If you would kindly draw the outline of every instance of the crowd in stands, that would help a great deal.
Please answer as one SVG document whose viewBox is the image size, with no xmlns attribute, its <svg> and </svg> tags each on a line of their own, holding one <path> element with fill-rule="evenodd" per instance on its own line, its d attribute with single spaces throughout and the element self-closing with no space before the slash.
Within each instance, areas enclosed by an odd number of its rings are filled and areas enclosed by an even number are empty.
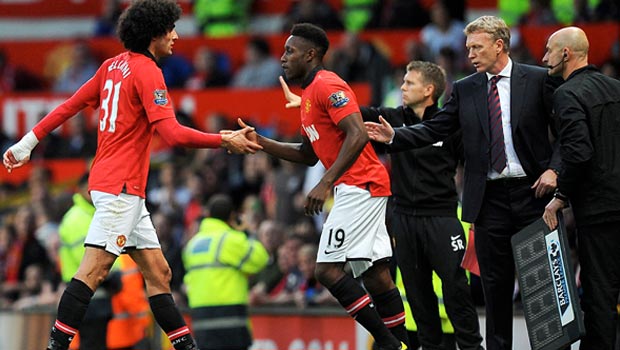
<svg viewBox="0 0 620 350">
<path fill-rule="evenodd" d="M 186 150 L 173 149 L 155 159 L 148 184 L 147 199 L 165 256 L 173 270 L 173 288 L 181 305 L 183 298 L 183 268 L 181 253 L 185 243 L 197 232 L 199 220 L 204 217 L 204 205 L 213 194 L 224 192 L 232 196 L 238 209 L 240 227 L 263 243 L 270 255 L 269 266 L 252 279 L 251 305 L 294 305 L 301 307 L 336 303 L 330 294 L 316 282 L 312 273 L 322 219 L 303 216 L 303 203 L 307 189 L 316 183 L 321 167 L 310 168 L 272 158 L 263 153 L 248 156 L 230 155 L 223 149 Z M 292 23 L 303 21 L 315 22 L 326 29 L 347 31 L 342 41 L 331 48 L 326 68 L 334 71 L 349 82 L 367 82 L 371 84 L 371 105 L 397 106 L 401 104 L 399 87 L 402 82 L 403 67 L 394 67 L 381 47 L 360 38 L 357 31 L 373 28 L 419 28 L 421 40 L 404 43 L 408 60 L 428 60 L 436 62 L 446 70 L 449 82 L 471 73 L 464 52 L 463 24 L 465 8 L 464 1 L 435 1 L 433 6 L 425 7 L 429 1 L 394 0 L 386 2 L 374 0 L 363 1 L 343 0 L 341 9 L 337 10 L 326 0 L 299 0 L 290 2 L 290 9 L 282 15 L 282 31 L 286 33 Z M 49 170 L 36 164 L 26 184 L 16 187 L 0 183 L 0 295 L 0 308 L 20 309 L 43 305 L 55 305 L 62 290 L 58 266 L 58 224 L 70 206 L 74 188 L 51 184 Z M 228 54 L 205 46 L 196 49 L 194 57 L 171 56 L 161 64 L 168 87 L 193 90 L 221 87 L 258 89 L 278 86 L 280 48 L 271 47 L 264 38 L 257 36 L 249 40 L 243 65 L 234 71 Z M 99 63 L 85 41 L 78 40 L 56 49 L 43 77 L 37 77 L 23 70 L 0 50 L 0 92 L 43 90 L 70 94 L 93 75 Z M 35 149 L 34 159 L 93 157 L 96 146 L 96 130 L 76 116 L 68 136 L 50 135 Z M 217 1 L 239 15 L 228 17 L 236 26 L 225 26 L 223 21 L 212 19 L 222 14 L 208 10 L 214 1 L 198 0 L 193 3 L 197 24 L 205 35 L 222 35 L 246 33 L 251 9 L 251 1 Z M 619 19 L 618 5 L 612 1 L 600 0 L 595 8 L 579 0 L 574 19 L 576 23 L 594 20 Z M 519 17 L 518 23 L 554 24 L 559 22 L 548 0 L 531 0 L 530 10 Z M 106 1 L 94 36 L 112 35 L 121 4 L 119 0 Z M 523 63 L 540 62 L 540 57 L 531 57 L 522 43 L 516 27 L 510 53 Z M 237 129 L 228 116 L 212 115 L 201 129 L 212 132 L 222 129 Z M 600 67 L 605 74 L 620 78 L 620 50 L 616 47 L 609 60 Z M 0 133 L 1 153 L 15 141 Z M 192 123 L 192 117 L 179 112 L 185 123 Z M 365 13 L 356 12 L 361 3 L 366 7 Z M 219 28 L 209 27 L 216 22 Z"/>
</svg>

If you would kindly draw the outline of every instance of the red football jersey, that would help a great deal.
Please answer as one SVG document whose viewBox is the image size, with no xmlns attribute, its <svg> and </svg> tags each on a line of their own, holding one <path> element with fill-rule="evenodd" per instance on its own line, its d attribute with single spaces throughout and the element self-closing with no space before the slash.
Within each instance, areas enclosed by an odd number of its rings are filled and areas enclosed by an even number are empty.
<svg viewBox="0 0 620 350">
<path fill-rule="evenodd" d="M 125 52 L 104 62 L 93 77 L 80 88 L 74 95 L 53 111 L 32 130 L 39 139 L 87 106 L 95 108 L 99 107 L 98 148 L 90 170 L 89 189 L 118 195 L 125 185 L 125 193 L 145 197 L 145 190 L 149 168 L 150 146 L 154 130 L 152 123 L 158 120 L 175 117 L 173 108 L 161 70 L 153 59 L 142 54 L 131 52 Z"/>
<path fill-rule="evenodd" d="M 319 70 L 312 82 L 302 91 L 301 102 L 301 115 L 302 133 L 309 138 L 315 153 L 326 168 L 331 167 L 335 161 L 343 144 L 346 135 L 337 125 L 345 117 L 351 114 L 360 112 L 356 97 L 348 85 L 335 73 L 325 70 Z M 352 166 L 336 181 L 334 185 L 342 183 L 369 189 L 372 196 L 391 196 L 389 175 L 386 169 L 379 160 L 371 144 L 368 143 Z"/>
</svg>

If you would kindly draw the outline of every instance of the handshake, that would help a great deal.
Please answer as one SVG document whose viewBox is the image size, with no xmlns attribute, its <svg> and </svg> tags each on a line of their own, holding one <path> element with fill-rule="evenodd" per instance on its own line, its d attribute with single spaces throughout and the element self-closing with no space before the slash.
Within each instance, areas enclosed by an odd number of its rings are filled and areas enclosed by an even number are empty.
<svg viewBox="0 0 620 350">
<path fill-rule="evenodd" d="M 242 119 L 238 117 L 238 122 L 242 129 L 233 131 L 231 130 L 224 130 L 220 131 L 222 139 L 222 147 L 227 149 L 229 154 L 253 154 L 260 150 L 263 148 L 258 141 L 258 135 L 256 132 L 254 127 L 251 127 L 244 123 Z"/>
</svg>

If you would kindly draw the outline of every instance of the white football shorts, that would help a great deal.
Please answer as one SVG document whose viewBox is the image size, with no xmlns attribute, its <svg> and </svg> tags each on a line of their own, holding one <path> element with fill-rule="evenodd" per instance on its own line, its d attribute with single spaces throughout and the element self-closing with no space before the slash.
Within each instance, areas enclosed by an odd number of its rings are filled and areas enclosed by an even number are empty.
<svg viewBox="0 0 620 350">
<path fill-rule="evenodd" d="M 96 210 L 85 240 L 85 245 L 102 247 L 107 251 L 118 256 L 127 248 L 145 249 L 156 248 L 161 248 L 155 229 L 151 220 L 150 214 L 146 208 L 144 199 L 138 196 L 121 193 L 118 196 L 98 191 L 91 191 L 91 196 Z"/>
<path fill-rule="evenodd" d="M 334 189 L 334 204 L 325 223 L 321 234 L 317 259 L 317 263 L 333 263 L 348 262 L 352 269 L 354 277 L 360 276 L 377 260 L 392 257 L 392 247 L 385 223 L 386 210 L 388 197 L 372 197 L 369 191 L 358 187 L 339 183 Z"/>
</svg>

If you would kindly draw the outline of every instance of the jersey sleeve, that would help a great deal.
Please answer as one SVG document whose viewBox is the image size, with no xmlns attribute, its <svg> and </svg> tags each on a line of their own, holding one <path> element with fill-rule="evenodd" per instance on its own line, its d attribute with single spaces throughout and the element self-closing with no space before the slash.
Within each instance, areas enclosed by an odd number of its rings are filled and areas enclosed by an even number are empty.
<svg viewBox="0 0 620 350">
<path fill-rule="evenodd" d="M 140 99 L 150 123 L 163 119 L 175 117 L 173 106 L 167 90 L 162 72 L 156 65 L 147 65 L 140 69 L 137 73 L 135 85 Z"/>
<path fill-rule="evenodd" d="M 77 113 L 88 106 L 95 108 L 99 107 L 100 85 L 99 83 L 102 69 L 101 66 L 96 74 L 79 88 L 72 96 L 45 116 L 33 129 L 34 135 L 40 140 Z"/>
<path fill-rule="evenodd" d="M 359 113 L 360 111 L 358 103 L 355 95 L 349 86 L 342 79 L 322 79 L 316 83 L 321 84 L 315 89 L 317 96 L 318 103 L 323 106 L 328 113 L 330 117 L 336 125 L 344 118 L 354 113 Z"/>
</svg>

